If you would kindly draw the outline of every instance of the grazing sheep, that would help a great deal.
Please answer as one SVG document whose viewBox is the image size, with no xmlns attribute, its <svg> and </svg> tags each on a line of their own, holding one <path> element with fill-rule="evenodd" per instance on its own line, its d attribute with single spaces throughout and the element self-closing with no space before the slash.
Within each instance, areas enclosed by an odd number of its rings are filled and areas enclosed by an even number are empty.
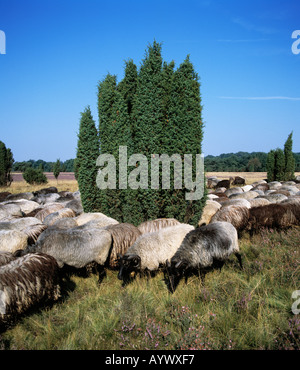
<svg viewBox="0 0 300 370">
<path fill-rule="evenodd" d="M 30 244 L 34 243 L 37 239 L 40 234 L 48 227 L 42 223 L 39 219 L 32 217 L 27 217 L 25 218 L 20 218 L 12 220 L 9 222 L 0 222 L 0 230 L 18 230 L 26 234 L 28 238 L 27 242 Z"/>
<path fill-rule="evenodd" d="M 268 183 L 263 183 L 259 184 L 254 187 L 253 186 L 253 191 L 260 190 L 264 192 L 268 190 L 270 190 Z"/>
<path fill-rule="evenodd" d="M 181 244 L 186 234 L 192 230 L 195 230 L 193 226 L 186 224 L 179 224 L 177 225 L 164 228 L 157 231 L 144 234 L 138 238 L 134 244 L 130 247 L 124 255 L 120 257 L 120 268 L 118 278 L 126 283 L 129 279 L 132 272 L 147 273 L 152 273 L 157 271 L 161 265 L 165 264 L 167 260 L 171 259 Z"/>
<path fill-rule="evenodd" d="M 259 196 L 259 193 L 252 190 L 250 190 L 250 191 L 239 194 L 233 194 L 228 198 L 233 199 L 245 199 L 247 200 L 255 198 Z"/>
<path fill-rule="evenodd" d="M 1 229 L 0 232 L 0 251 L 4 251 L 8 252 L 13 253 L 17 250 L 23 250 L 27 247 L 28 241 L 28 235 L 21 231 L 13 229 L 14 230 L 8 229 Z"/>
<path fill-rule="evenodd" d="M 43 194 L 58 193 L 58 189 L 57 188 L 52 186 L 53 187 L 44 188 L 37 191 L 34 191 L 33 194 L 35 196 Z"/>
<path fill-rule="evenodd" d="M 215 188 L 220 180 L 216 177 L 208 177 L 207 180 L 207 187 L 208 189 L 212 189 Z"/>
<path fill-rule="evenodd" d="M 291 203 L 272 203 L 264 206 L 255 207 L 251 208 L 249 214 L 249 220 L 248 224 L 247 229 L 252 232 L 258 231 L 262 228 L 273 228 L 282 229 L 290 227 L 293 225 L 300 225 L 300 205 Z"/>
<path fill-rule="evenodd" d="M 224 206 L 212 217 L 211 222 L 212 223 L 223 221 L 231 223 L 237 230 L 239 232 L 245 229 L 248 224 L 249 218 L 249 208 L 244 206 L 228 205 L 230 206 Z"/>
<path fill-rule="evenodd" d="M 65 207 L 61 204 L 57 203 L 54 203 L 46 205 L 33 217 L 39 218 L 38 219 L 43 222 L 46 217 L 50 214 L 58 211 Z"/>
<path fill-rule="evenodd" d="M 98 225 L 103 227 L 114 224 L 118 224 L 119 222 L 116 220 L 107 216 L 102 213 L 83 213 L 78 216 L 75 219 L 79 227 L 80 226 L 86 224 L 91 221 L 97 221 L 97 223 Z"/>
<path fill-rule="evenodd" d="M 253 189 L 253 185 L 246 185 L 240 188 L 244 191 L 242 192 L 247 192 Z"/>
<path fill-rule="evenodd" d="M 232 185 L 245 185 L 245 178 L 240 176 L 235 176 L 234 181 L 233 179 Z"/>
<path fill-rule="evenodd" d="M 143 234 L 151 232 L 154 232 L 166 227 L 174 226 L 179 224 L 181 223 L 177 220 L 173 218 L 162 218 L 158 219 L 147 221 L 144 222 L 139 225 L 138 228 L 141 232 Z"/>
<path fill-rule="evenodd" d="M 0 192 L 0 202 L 2 202 L 6 200 L 7 196 L 11 194 L 10 192 Z"/>
<path fill-rule="evenodd" d="M 270 201 L 264 198 L 256 198 L 252 199 L 249 199 L 248 202 L 250 203 L 251 207 L 251 208 L 265 205 L 270 204 Z"/>
<path fill-rule="evenodd" d="M 215 266 L 221 268 L 225 261 L 233 254 L 237 257 L 241 268 L 242 266 L 241 256 L 239 252 L 238 237 L 237 232 L 233 225 L 227 222 L 216 222 L 196 229 L 188 233 L 177 251 L 172 258 L 170 263 L 167 263 L 167 267 L 165 271 L 165 279 L 167 282 L 168 287 L 171 292 L 174 292 L 182 277 L 194 272 L 202 272 Z"/>
<path fill-rule="evenodd" d="M 225 193 L 228 197 L 233 194 L 239 194 L 243 193 L 243 190 L 239 187 L 232 187 L 234 188 L 227 189 L 225 192 Z"/>
<path fill-rule="evenodd" d="M 116 224 L 105 227 L 105 230 L 109 231 L 112 237 L 112 247 L 109 254 L 108 259 L 110 268 L 115 269 L 119 267 L 118 257 L 119 253 L 121 255 L 125 254 L 129 247 L 134 244 L 138 237 L 142 235 L 141 231 L 133 225 L 128 223 L 119 223 L 121 224 Z"/>
<path fill-rule="evenodd" d="M 6 201 L 13 201 L 22 199 L 25 200 L 32 200 L 34 196 L 32 192 L 24 192 L 26 193 L 11 194 L 7 196 Z"/>
<path fill-rule="evenodd" d="M 279 203 L 288 198 L 287 196 L 279 193 L 272 193 L 268 195 L 262 195 L 257 198 L 262 198 L 266 199 L 271 203 Z"/>
<path fill-rule="evenodd" d="M 226 187 L 224 188 L 229 189 L 231 184 L 233 180 L 233 178 L 231 177 L 227 180 L 222 180 L 217 183 L 216 188 Z"/>
<path fill-rule="evenodd" d="M 40 207 L 40 206 L 37 202 L 30 200 L 25 200 L 22 199 L 13 201 L 5 202 L 1 203 L 3 204 L 12 205 L 12 204 L 20 207 L 22 214 L 27 214 L 31 212 Z"/>
<path fill-rule="evenodd" d="M 75 217 L 75 214 L 73 210 L 69 208 L 63 208 L 55 212 L 54 212 L 45 217 L 45 218 L 43 222 L 45 225 L 50 226 L 54 224 L 58 219 L 66 218 L 70 218 Z"/>
<path fill-rule="evenodd" d="M 78 226 L 74 218 L 63 218 L 55 221 L 53 225 L 51 227 L 55 228 L 66 229 L 74 228 Z"/>
<path fill-rule="evenodd" d="M 13 320 L 19 315 L 25 312 L 34 305 L 49 301 L 56 300 L 60 297 L 60 289 L 58 271 L 58 266 L 54 258 L 48 255 L 39 253 L 37 254 L 28 254 L 22 257 L 17 258 L 6 264 L 0 267 L 0 325 L 6 324 Z"/>
<path fill-rule="evenodd" d="M 11 203 L 2 204 L 4 203 L 0 204 L 0 221 L 7 221 L 15 218 L 22 217 L 23 217 L 23 214 L 19 205 Z"/>
<path fill-rule="evenodd" d="M 76 216 L 77 216 L 83 213 L 83 209 L 82 204 L 80 199 L 73 199 L 65 204 L 65 207 L 68 208 L 72 209 L 75 212 Z"/>
<path fill-rule="evenodd" d="M 46 194 L 40 194 L 35 196 L 32 200 L 42 205 L 44 205 L 50 203 L 56 202 L 59 197 L 60 197 L 59 194 L 55 193 L 50 193 Z"/>
<path fill-rule="evenodd" d="M 0 251 L 0 267 L 7 264 L 12 261 L 16 258 L 12 253 L 8 252 Z"/>
<path fill-rule="evenodd" d="M 203 209 L 201 218 L 198 223 L 198 226 L 203 226 L 209 224 L 212 218 L 221 207 L 221 204 L 215 201 L 211 200 L 208 199 L 204 208 Z"/>
<path fill-rule="evenodd" d="M 19 253 L 22 255 L 29 253 L 39 252 L 48 254 L 55 258 L 60 268 L 61 268 L 65 265 L 80 269 L 92 263 L 96 263 L 99 274 L 99 282 L 104 276 L 104 266 L 107 260 L 112 244 L 112 237 L 110 232 L 102 228 L 86 228 L 78 227 L 70 229 L 60 229 L 52 226 L 45 230 L 40 236 L 34 246 L 30 246 L 24 251 Z"/>
<path fill-rule="evenodd" d="M 240 206 L 244 207 L 251 208 L 251 204 L 250 204 L 249 200 L 244 199 L 240 199 L 236 198 L 238 199 L 229 199 L 221 202 L 222 207 L 233 205 L 236 206 Z"/>
</svg>

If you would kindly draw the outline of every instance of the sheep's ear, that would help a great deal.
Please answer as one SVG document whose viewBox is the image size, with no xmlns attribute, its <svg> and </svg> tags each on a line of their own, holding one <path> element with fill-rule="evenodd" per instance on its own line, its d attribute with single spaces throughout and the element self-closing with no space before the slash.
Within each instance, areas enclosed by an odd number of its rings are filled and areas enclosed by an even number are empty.
<svg viewBox="0 0 300 370">
<path fill-rule="evenodd" d="M 171 267 L 170 261 L 168 260 L 166 260 L 165 264 L 168 269 Z"/>
</svg>

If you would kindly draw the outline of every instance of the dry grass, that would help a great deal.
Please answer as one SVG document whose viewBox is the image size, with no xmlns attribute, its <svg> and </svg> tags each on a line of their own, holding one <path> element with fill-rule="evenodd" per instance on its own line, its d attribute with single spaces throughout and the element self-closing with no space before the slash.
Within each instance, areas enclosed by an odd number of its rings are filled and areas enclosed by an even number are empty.
<svg viewBox="0 0 300 370">
<path fill-rule="evenodd" d="M 52 186 L 56 187 L 59 191 L 67 191 L 74 192 L 78 190 L 78 184 L 76 180 L 61 180 L 57 179 L 59 180 L 48 180 L 48 183 L 39 185 L 31 185 L 27 183 L 24 181 L 13 181 L 10 187 L 2 187 L 0 188 L 0 192 L 9 192 L 15 194 L 17 193 L 30 192 L 36 191 L 41 189 L 44 188 Z"/>
</svg>

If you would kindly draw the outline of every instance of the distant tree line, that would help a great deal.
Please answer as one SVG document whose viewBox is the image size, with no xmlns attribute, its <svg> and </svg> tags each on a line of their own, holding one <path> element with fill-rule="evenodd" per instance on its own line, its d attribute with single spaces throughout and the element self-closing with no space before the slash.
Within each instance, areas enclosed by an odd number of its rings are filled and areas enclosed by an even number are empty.
<svg viewBox="0 0 300 370">
<path fill-rule="evenodd" d="M 223 154 L 216 156 L 211 155 L 205 156 L 205 162 L 204 160 L 205 168 L 205 172 L 267 172 L 267 161 L 268 153 L 260 152 L 240 152 L 236 153 L 231 153 Z M 300 153 L 292 153 L 295 160 L 295 172 L 300 172 Z"/>
<path fill-rule="evenodd" d="M 19 162 L 15 162 L 12 167 L 12 171 L 17 172 L 19 171 L 24 173 L 27 168 L 39 169 L 42 169 L 44 173 L 45 172 L 53 172 L 57 166 L 57 161 L 55 162 L 49 162 L 39 159 L 40 160 L 35 160 L 29 159 L 31 160 Z M 74 159 L 69 159 L 65 161 L 60 161 L 60 172 L 74 172 Z"/>
</svg>

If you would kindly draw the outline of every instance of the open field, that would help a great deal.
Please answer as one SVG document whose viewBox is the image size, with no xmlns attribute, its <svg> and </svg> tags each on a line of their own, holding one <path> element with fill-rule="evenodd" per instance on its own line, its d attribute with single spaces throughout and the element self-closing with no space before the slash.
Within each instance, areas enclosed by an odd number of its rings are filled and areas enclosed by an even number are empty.
<svg viewBox="0 0 300 370">
<path fill-rule="evenodd" d="M 54 177 L 53 173 L 45 173 L 49 183 L 38 185 L 31 185 L 25 182 L 23 178 L 21 173 L 12 173 L 13 181 L 10 187 L 4 187 L 0 188 L 0 192 L 9 192 L 14 194 L 17 193 L 35 191 L 39 190 L 43 188 L 53 186 L 57 187 L 58 191 L 68 191 L 73 192 L 78 190 L 78 185 L 73 173 L 69 172 L 70 173 L 61 173 L 56 181 L 55 177 Z"/>
</svg>

